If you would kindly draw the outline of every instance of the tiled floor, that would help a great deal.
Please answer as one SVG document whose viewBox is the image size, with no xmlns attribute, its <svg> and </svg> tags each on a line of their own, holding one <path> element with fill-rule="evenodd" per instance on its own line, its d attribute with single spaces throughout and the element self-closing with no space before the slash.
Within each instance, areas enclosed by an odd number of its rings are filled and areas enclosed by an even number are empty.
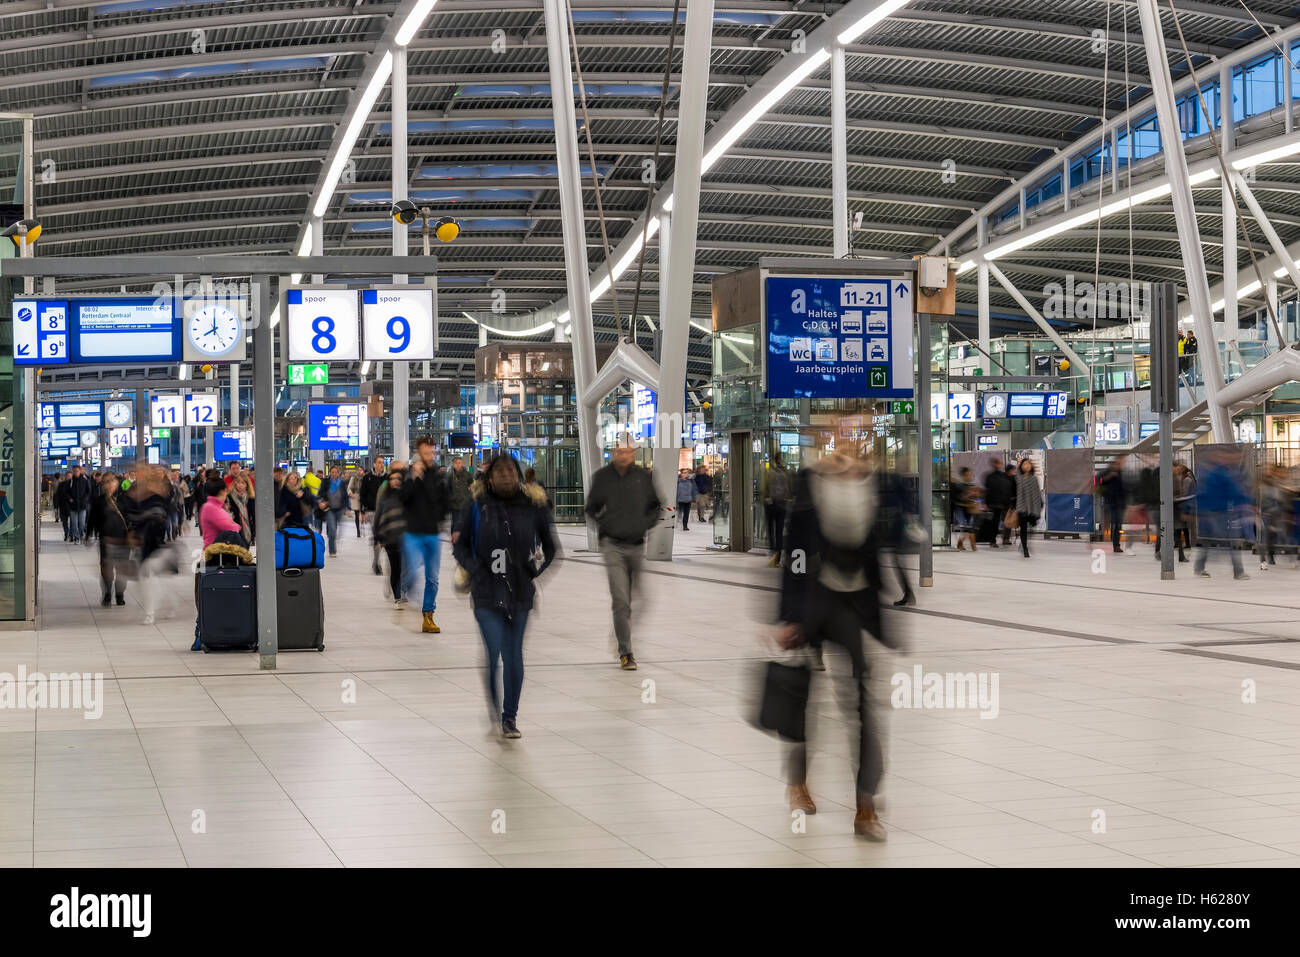
<svg viewBox="0 0 1300 957">
<path fill-rule="evenodd" d="M 0 634 L 0 671 L 103 671 L 106 708 L 97 722 L 70 711 L 0 710 L 0 865 L 603 866 L 1140 866 L 1300 864 L 1300 572 L 1283 566 L 1234 584 L 1220 559 L 1210 580 L 1193 580 L 1184 564 L 1175 583 L 1161 583 L 1149 549 L 1118 556 L 1075 542 L 1042 543 L 1030 562 L 1011 551 L 936 554 L 936 582 L 913 612 L 888 612 L 888 625 L 906 645 L 897 653 L 872 644 L 876 707 L 887 733 L 886 846 L 867 845 L 852 837 L 851 741 L 826 677 L 816 680 L 812 785 L 820 810 L 799 834 L 783 803 L 782 746 L 749 726 L 776 576 L 760 557 L 710 553 L 704 528 L 679 536 L 676 562 L 650 566 L 635 627 L 640 672 L 616 669 L 603 571 L 575 528 L 561 533 L 569 557 L 546 584 L 541 607 L 530 623 L 520 741 L 504 742 L 489 734 L 477 638 L 467 601 L 448 589 L 441 596 L 438 637 L 419 634 L 419 613 L 391 610 L 361 541 L 347 537 L 326 571 L 327 651 L 283 654 L 275 673 L 259 673 L 252 654 L 192 654 L 193 613 L 188 578 L 176 578 L 176 617 L 145 628 L 134 585 L 126 608 L 99 608 L 95 552 L 62 543 L 58 527 L 47 524 L 41 563 L 42 630 Z M 998 675 L 998 715 L 984 720 L 976 710 L 892 709 L 890 677 L 919 665 L 927 672 L 979 672 Z"/>
</svg>

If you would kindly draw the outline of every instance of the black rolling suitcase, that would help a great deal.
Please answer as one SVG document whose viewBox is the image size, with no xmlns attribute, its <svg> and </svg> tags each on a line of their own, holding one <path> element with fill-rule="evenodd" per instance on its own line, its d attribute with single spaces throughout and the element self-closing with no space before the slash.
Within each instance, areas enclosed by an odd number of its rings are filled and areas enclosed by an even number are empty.
<svg viewBox="0 0 1300 957">
<path fill-rule="evenodd" d="M 980 544 L 991 544 L 996 541 L 999 530 L 991 515 L 986 513 L 974 517 L 976 532 L 976 542 Z"/>
<path fill-rule="evenodd" d="M 276 571 L 278 642 L 278 650 L 312 650 L 323 651 L 324 609 L 319 567 L 306 568 L 285 568 Z"/>
<path fill-rule="evenodd" d="M 205 652 L 216 650 L 251 650 L 257 647 L 256 568 L 250 564 L 225 567 L 208 567 L 200 574 L 199 591 L 199 627 L 200 647 Z"/>
</svg>

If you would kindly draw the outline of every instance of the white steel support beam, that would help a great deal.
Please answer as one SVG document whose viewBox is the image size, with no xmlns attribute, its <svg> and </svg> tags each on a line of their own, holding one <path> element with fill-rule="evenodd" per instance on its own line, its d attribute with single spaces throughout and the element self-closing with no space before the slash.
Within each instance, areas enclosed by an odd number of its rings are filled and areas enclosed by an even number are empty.
<svg viewBox="0 0 1300 957">
<path fill-rule="evenodd" d="M 677 282 L 667 287 L 661 322 L 656 425 L 654 439 L 654 483 L 661 502 L 671 509 L 676 503 L 676 484 L 685 418 L 685 386 L 701 183 L 712 42 L 714 0 L 695 0 L 687 9 L 683 48 L 683 83 L 679 92 L 679 114 L 674 172 L 673 235 L 668 251 L 668 272 Z M 674 529 L 673 513 L 647 536 L 647 559 L 671 562 Z"/>
<path fill-rule="evenodd" d="M 407 199 L 409 175 L 408 162 L 407 87 L 407 49 L 403 46 L 394 46 L 391 86 L 392 112 L 392 198 L 394 202 Z M 409 362 L 397 361 L 392 364 L 393 397 L 391 415 L 393 434 L 393 455 L 397 461 L 406 462 L 410 460 L 409 432 Z M 395 256 L 405 256 L 408 252 L 408 230 L 392 221 L 392 251 Z M 393 284 L 404 284 L 408 277 L 404 275 L 393 275 Z"/>
<path fill-rule="evenodd" d="M 993 263 L 987 263 L 989 271 L 1049 338 L 1067 355 L 1073 368 L 1090 380 L 1090 368 L 1044 318 L 1029 301 Z"/>
<path fill-rule="evenodd" d="M 832 194 L 833 216 L 833 254 L 835 258 L 845 258 L 849 254 L 848 231 L 847 137 L 846 76 L 846 54 L 843 46 L 837 43 L 832 50 L 831 88 Z"/>
<path fill-rule="evenodd" d="M 1288 255 L 1284 244 L 1244 178 L 1234 170 L 1231 174 L 1232 183 L 1245 201 L 1258 225 L 1265 236 L 1275 256 L 1279 258 L 1293 285 L 1300 291 L 1300 269 L 1292 257 Z M 1270 320 L 1269 339 L 1277 338 L 1277 331 Z M 1227 327 L 1235 339 L 1235 326 Z M 1276 302 L 1272 314 L 1277 317 Z M 1227 321 L 1226 300 L 1225 302 L 1225 322 Z"/>
<path fill-rule="evenodd" d="M 1223 268 L 1222 297 L 1224 305 L 1222 322 L 1225 330 L 1225 337 L 1238 338 L 1238 290 L 1237 275 L 1238 253 L 1237 239 L 1239 226 L 1235 195 L 1230 181 L 1221 183 L 1221 240 L 1223 247 Z M 1219 103 L 1220 148 L 1225 156 L 1229 155 L 1235 144 L 1232 97 L 1220 95 Z M 1223 67 L 1219 72 L 1220 90 L 1231 90 L 1231 68 Z"/>
<path fill-rule="evenodd" d="M 665 328 L 667 324 L 669 301 L 667 291 L 671 288 L 669 284 L 669 262 L 671 250 L 671 213 L 665 212 L 659 212 L 659 282 L 658 293 L 659 315 L 659 329 Z"/>
<path fill-rule="evenodd" d="M 543 0 L 545 27 L 547 32 L 549 72 L 553 107 L 569 308 L 572 320 L 570 331 L 574 360 L 575 392 L 579 397 L 578 419 L 580 466 L 585 491 L 594 471 L 603 464 L 597 423 L 598 405 L 585 397 L 597 373 L 591 303 L 591 293 L 574 103 L 572 94 L 573 80 L 568 37 L 567 0 Z M 588 548 L 597 549 L 595 525 L 588 522 Z"/>
<path fill-rule="evenodd" d="M 1201 345 L 1197 354 L 1206 391 L 1208 409 L 1215 440 L 1219 442 L 1231 442 L 1233 437 L 1227 412 L 1216 399 L 1224 383 L 1214 331 L 1208 281 L 1185 152 L 1181 139 L 1169 133 L 1180 129 L 1168 62 L 1168 57 L 1156 0 L 1137 0 L 1159 129 L 1166 131 L 1163 151 L 1184 265 L 1194 330 Z"/>
</svg>

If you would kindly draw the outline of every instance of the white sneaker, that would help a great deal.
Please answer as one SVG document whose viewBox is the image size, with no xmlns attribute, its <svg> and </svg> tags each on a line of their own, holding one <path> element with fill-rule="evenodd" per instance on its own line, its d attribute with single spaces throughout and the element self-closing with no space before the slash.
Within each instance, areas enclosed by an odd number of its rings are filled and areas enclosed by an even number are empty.
<svg viewBox="0 0 1300 957">
<path fill-rule="evenodd" d="M 1259 566 L 1261 571 L 1268 571 L 1268 566 L 1266 562 L 1260 562 Z"/>
<path fill-rule="evenodd" d="M 144 616 L 142 624 L 147 626 L 155 624 L 155 616 L 151 614 Z"/>
</svg>

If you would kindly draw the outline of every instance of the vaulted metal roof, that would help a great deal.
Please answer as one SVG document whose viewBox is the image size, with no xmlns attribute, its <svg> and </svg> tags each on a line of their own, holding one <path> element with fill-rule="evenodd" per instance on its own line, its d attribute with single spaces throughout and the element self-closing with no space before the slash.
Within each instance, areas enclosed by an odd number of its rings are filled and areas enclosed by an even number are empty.
<svg viewBox="0 0 1300 957">
<path fill-rule="evenodd" d="M 0 7 L 0 110 L 35 113 L 41 255 L 189 252 L 295 252 L 316 184 L 352 95 L 399 5 L 395 0 L 11 0 Z M 947 241 L 954 256 L 975 245 L 971 216 L 1058 150 L 1065 161 L 1081 136 L 1149 92 L 1136 11 L 1109 0 L 914 0 L 848 48 L 848 179 L 852 212 L 862 214 L 854 249 L 882 255 L 912 255 Z M 462 312 L 490 312 L 494 289 L 505 289 L 510 312 L 534 311 L 566 295 L 542 0 L 439 0 L 409 50 L 410 190 L 463 221 L 460 240 L 437 248 L 446 349 L 469 356 L 478 334 Z M 799 84 L 707 173 L 702 194 L 694 314 L 709 316 L 708 281 L 771 254 L 831 254 L 830 83 L 826 66 Z M 571 0 L 611 244 L 628 236 L 647 207 L 644 164 L 651 158 L 673 0 Z M 713 124 L 800 41 L 846 4 L 819 0 L 717 0 L 708 116 Z M 1170 211 L 1143 207 L 1128 221 L 1068 232 L 1018 252 L 1000 265 L 1011 278 L 1037 288 L 1043 280 L 1034 267 L 1069 268 L 1147 279 L 1168 278 L 1182 268 Z M 384 90 L 350 156 L 355 165 L 325 215 L 324 252 L 381 253 L 391 250 L 387 210 L 391 149 L 390 103 Z M 1300 3 L 1279 0 L 1175 0 L 1183 37 L 1199 70 L 1297 19 Z M 1286 242 L 1300 238 L 1300 174 L 1292 164 L 1262 166 L 1260 195 Z M 681 51 L 679 24 L 659 179 L 671 175 Z M 595 269 L 604 259 L 590 178 L 584 176 L 590 263 Z M 1209 269 L 1221 270 L 1217 214 L 1207 205 L 1203 222 Z M 1175 79 L 1188 70 L 1166 3 L 1162 3 Z M 647 268 L 640 311 L 657 314 L 657 269 Z M 602 339 L 616 334 L 608 295 L 595 306 Z M 708 348 L 693 334 L 691 373 L 707 373 Z M 630 308 L 635 267 L 618 284 L 620 309 Z M 994 288 L 994 313 L 1018 314 L 1010 298 Z M 973 311 L 973 282 L 963 277 L 961 308 Z M 651 241 L 646 263 L 657 268 L 657 242 Z M 1284 124 L 1281 112 L 1257 122 Z"/>
</svg>

